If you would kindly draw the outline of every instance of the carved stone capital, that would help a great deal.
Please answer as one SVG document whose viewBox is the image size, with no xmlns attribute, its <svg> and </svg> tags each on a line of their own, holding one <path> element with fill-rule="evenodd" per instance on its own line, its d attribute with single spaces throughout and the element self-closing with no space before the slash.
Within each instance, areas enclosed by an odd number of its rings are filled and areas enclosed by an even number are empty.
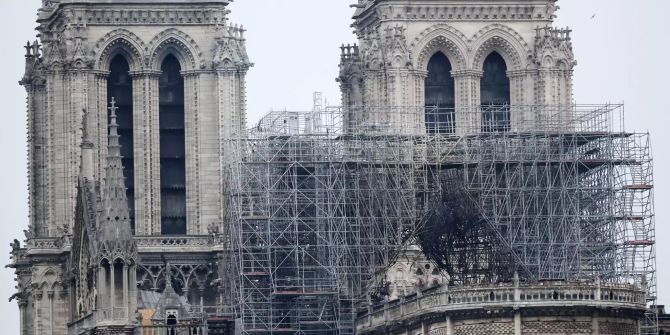
<svg viewBox="0 0 670 335">
<path fill-rule="evenodd" d="M 142 70 L 136 71 L 130 71 L 130 74 L 131 78 L 135 79 L 152 78 L 159 78 L 161 74 L 161 71 L 152 70 L 146 69 Z"/>
<path fill-rule="evenodd" d="M 451 73 L 453 78 L 469 78 L 478 79 L 482 77 L 483 77 L 484 72 L 483 71 L 475 70 L 459 70 L 457 71 L 452 71 Z"/>
<path fill-rule="evenodd" d="M 94 75 L 96 78 L 101 79 L 106 79 L 109 77 L 110 73 L 110 71 L 97 70 L 93 70 L 89 72 Z"/>
</svg>

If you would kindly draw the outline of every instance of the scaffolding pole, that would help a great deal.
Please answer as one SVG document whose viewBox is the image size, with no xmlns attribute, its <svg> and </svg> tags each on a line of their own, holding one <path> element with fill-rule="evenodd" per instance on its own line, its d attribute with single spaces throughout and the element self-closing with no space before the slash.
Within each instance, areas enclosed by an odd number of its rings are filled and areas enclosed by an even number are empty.
<svg viewBox="0 0 670 335">
<path fill-rule="evenodd" d="M 476 213 L 479 226 L 475 234 L 454 237 L 472 245 L 450 246 L 454 264 L 449 274 L 453 282 L 463 285 L 508 280 L 516 273 L 526 280 L 570 280 L 597 279 L 609 282 L 635 283 L 647 289 L 650 308 L 642 327 L 643 334 L 653 334 L 657 327 L 655 309 L 656 290 L 652 168 L 648 134 L 627 133 L 623 126 L 623 105 L 585 105 L 581 106 L 495 106 L 454 109 L 415 107 L 359 108 L 317 108 L 309 112 L 276 111 L 265 116 L 247 135 L 225 141 L 227 186 L 233 268 L 228 279 L 240 307 L 238 311 L 242 334 L 355 334 L 356 309 L 370 302 L 369 292 L 375 276 L 390 264 L 404 243 L 417 237 L 446 194 L 458 190 Z"/>
</svg>

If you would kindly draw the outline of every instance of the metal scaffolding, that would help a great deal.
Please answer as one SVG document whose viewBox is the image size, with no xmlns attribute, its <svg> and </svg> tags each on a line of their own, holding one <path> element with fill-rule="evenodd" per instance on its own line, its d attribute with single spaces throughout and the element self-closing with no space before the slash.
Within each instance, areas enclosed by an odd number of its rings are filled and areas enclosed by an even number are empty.
<svg viewBox="0 0 670 335">
<path fill-rule="evenodd" d="M 508 280 L 516 272 L 525 280 L 574 280 L 599 278 L 611 282 L 636 283 L 648 287 L 650 306 L 655 302 L 655 273 L 652 169 L 648 135 L 623 131 L 623 105 L 591 105 L 566 108 L 542 106 L 498 106 L 452 109 L 405 107 L 381 108 L 316 108 L 310 112 L 272 112 L 241 137 L 225 141 L 228 203 L 233 266 L 229 280 L 237 296 L 242 334 L 353 334 L 357 306 L 366 302 L 374 276 L 390 264 L 405 242 L 419 238 L 430 221 L 440 220 L 440 210 L 458 198 L 472 213 L 474 230 L 446 229 L 447 240 L 460 242 L 446 244 L 451 282 L 457 285 Z M 657 325 L 651 308 L 643 334 L 651 334 Z"/>
</svg>

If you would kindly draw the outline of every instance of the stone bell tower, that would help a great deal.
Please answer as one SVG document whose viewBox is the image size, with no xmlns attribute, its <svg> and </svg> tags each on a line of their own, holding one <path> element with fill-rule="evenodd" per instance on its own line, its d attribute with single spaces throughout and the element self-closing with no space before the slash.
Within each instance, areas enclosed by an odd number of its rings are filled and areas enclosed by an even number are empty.
<svg viewBox="0 0 670 335">
<path fill-rule="evenodd" d="M 221 188 L 202 189 L 201 185 L 219 184 L 221 138 L 240 132 L 245 123 L 245 74 L 250 65 L 245 51 L 244 30 L 228 24 L 226 0 L 193 1 L 177 0 L 152 0 L 115 2 L 96 0 L 44 1 L 38 17 L 39 41 L 28 49 L 26 74 L 22 81 L 28 92 L 30 156 L 31 234 L 41 237 L 58 237 L 63 229 L 72 228 L 81 116 L 83 108 L 91 111 L 90 124 L 95 146 L 101 149 L 95 163 L 95 179 L 104 177 L 105 146 L 107 131 L 107 104 L 114 94 L 119 106 L 119 121 L 126 172 L 131 221 L 137 235 L 174 234 L 205 234 L 209 224 L 220 221 Z M 175 141 L 180 144 L 172 147 L 166 144 Z M 165 172 L 159 166 L 171 166 Z"/>
<path fill-rule="evenodd" d="M 573 58 L 569 29 L 553 28 L 557 0 L 515 0 L 481 1 L 429 0 L 422 1 L 378 0 L 359 0 L 353 19 L 358 45 L 342 47 L 340 82 L 343 104 L 347 106 L 383 107 L 388 106 L 421 108 L 427 106 L 450 110 L 457 116 L 445 116 L 463 122 L 463 127 L 468 126 L 465 115 L 458 114 L 487 105 L 504 105 L 519 106 L 517 113 L 511 113 L 511 119 L 505 129 L 514 129 L 521 121 L 536 117 L 530 109 L 521 106 L 539 105 L 566 108 L 572 104 L 572 70 L 576 63 Z M 455 126 L 439 127 L 434 132 L 463 133 L 458 121 Z M 417 122 L 424 122 L 424 115 L 417 115 Z"/>
<path fill-rule="evenodd" d="M 224 249 L 218 235 L 224 228 L 224 191 L 221 159 L 224 149 L 224 139 L 241 134 L 246 127 L 246 74 L 251 65 L 246 53 L 244 29 L 228 22 L 228 0 L 43 0 L 37 19 L 38 40 L 26 44 L 26 71 L 20 83 L 27 89 L 30 217 L 25 248 L 17 241 L 13 246 L 12 258 L 18 277 L 18 298 L 21 311 L 22 334 L 66 334 L 68 322 L 85 320 L 89 311 L 114 303 L 109 315 L 113 320 L 134 318 L 137 299 L 135 269 L 145 271 L 140 279 L 146 290 L 162 290 L 161 262 L 156 255 L 167 254 L 180 271 L 180 294 L 190 293 L 194 302 L 204 295 L 214 301 L 217 294 L 204 294 L 205 289 L 218 290 L 209 282 L 217 277 L 216 253 Z M 132 235 L 137 242 L 137 258 L 110 257 L 104 275 L 84 272 L 96 268 L 94 251 L 71 257 L 72 247 L 95 250 L 94 243 L 103 246 L 122 238 L 93 224 L 86 228 L 77 217 L 85 213 L 90 223 L 98 215 L 126 220 L 129 227 L 122 240 Z M 116 202 L 125 202 L 125 215 L 95 213 L 97 204 L 107 200 L 95 197 L 112 193 Z M 121 170 L 108 168 L 109 150 L 119 150 L 113 154 Z M 108 134 L 116 130 L 118 145 L 108 146 Z M 78 197 L 83 172 L 88 193 Z M 73 243 L 74 231 L 89 238 Z M 111 100 L 115 101 L 114 118 L 107 106 Z M 82 156 L 91 162 L 80 172 Z M 76 261 L 94 265 L 82 267 L 67 263 Z M 86 143 L 82 143 L 82 128 L 87 130 Z M 90 279 L 90 285 L 72 283 Z M 114 181 L 116 189 L 110 190 L 110 181 Z M 126 278 L 118 283 L 109 278 Z M 105 299 L 95 302 L 96 295 Z M 78 202 L 91 205 L 77 206 Z M 195 252 L 199 255 L 183 256 Z"/>
</svg>

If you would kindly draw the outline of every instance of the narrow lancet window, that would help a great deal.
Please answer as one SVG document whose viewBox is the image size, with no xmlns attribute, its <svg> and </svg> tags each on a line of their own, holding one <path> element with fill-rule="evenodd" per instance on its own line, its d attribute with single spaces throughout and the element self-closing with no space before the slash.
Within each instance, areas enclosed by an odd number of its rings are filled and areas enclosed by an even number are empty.
<svg viewBox="0 0 670 335">
<path fill-rule="evenodd" d="M 161 210 L 161 231 L 163 235 L 181 235 L 186 234 L 186 214 L 185 147 L 184 112 L 184 82 L 179 61 L 173 55 L 168 55 L 163 62 L 161 68 L 159 99 L 160 156 Z"/>
<path fill-rule="evenodd" d="M 484 60 L 483 71 L 483 76 L 481 80 L 481 96 L 482 118 L 482 131 L 487 132 L 502 132 L 510 130 L 510 81 L 507 75 L 507 66 L 505 61 L 501 55 L 497 52 L 493 52 Z"/>
<path fill-rule="evenodd" d="M 107 84 L 107 90 L 108 102 L 114 97 L 118 110 L 116 111 L 117 117 L 119 140 L 121 148 L 123 171 L 125 178 L 126 195 L 130 214 L 131 231 L 135 232 L 134 197 L 135 193 L 134 182 L 134 160 L 133 137 L 133 93 L 132 82 L 129 70 L 129 64 L 125 58 L 121 55 L 117 55 L 112 60 L 110 64 L 110 72 Z M 110 117 L 108 111 L 107 121 Z"/>
<path fill-rule="evenodd" d="M 455 121 L 454 115 L 455 99 L 455 91 L 454 80 L 451 74 L 452 66 L 448 58 L 442 53 L 438 51 L 429 61 L 427 68 L 428 73 L 425 82 L 425 104 L 426 110 L 425 119 L 427 132 L 432 134 L 439 133 L 454 133 Z"/>
</svg>

